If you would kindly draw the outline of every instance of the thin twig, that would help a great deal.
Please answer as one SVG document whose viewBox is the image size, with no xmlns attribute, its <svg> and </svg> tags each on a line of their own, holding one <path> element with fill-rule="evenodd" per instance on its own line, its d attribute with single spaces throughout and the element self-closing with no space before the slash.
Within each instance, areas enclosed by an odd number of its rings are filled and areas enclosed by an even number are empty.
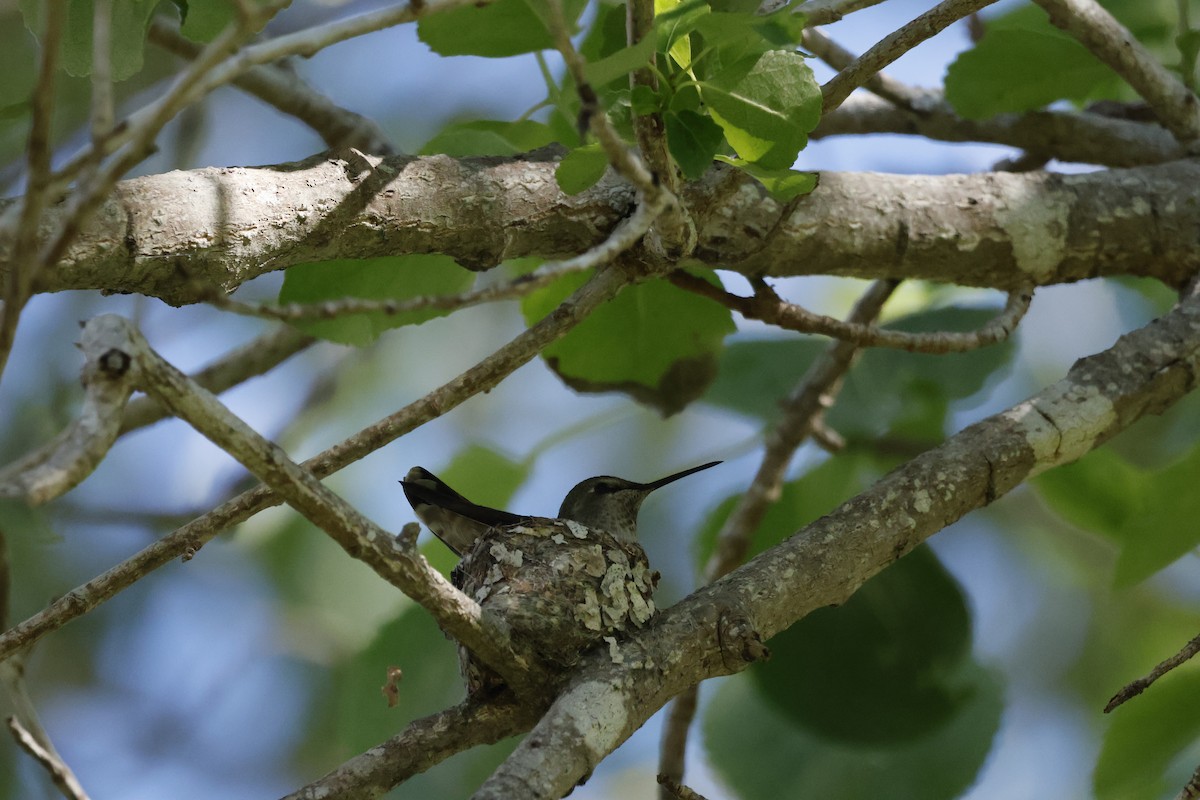
<svg viewBox="0 0 1200 800">
<path fill-rule="evenodd" d="M 303 466 L 318 478 L 325 478 L 427 422 L 448 412 L 470 397 L 490 389 L 576 325 L 630 282 L 631 277 L 616 269 L 603 269 L 547 316 L 471 368 L 421 398 L 305 462 Z M 0 636 L 0 660 L 98 606 L 152 571 L 178 557 L 190 557 L 211 538 L 259 512 L 281 502 L 281 498 L 263 484 L 245 492 L 160 539 L 114 567 L 73 590 Z"/>
<path fill-rule="evenodd" d="M 586 128 L 596 136 L 614 169 L 633 184 L 646 198 L 653 197 L 663 190 L 660 181 L 656 181 L 653 166 L 649 166 L 630 149 L 611 125 L 595 91 L 588 81 L 585 71 L 586 62 L 571 41 L 560 0 L 552 0 L 547 5 L 551 31 L 557 49 L 562 56 L 575 84 L 583 105 L 581 113 L 586 119 Z"/>
<path fill-rule="evenodd" d="M 781 420 L 767 437 L 762 460 L 753 480 L 721 528 L 713 551 L 705 567 L 705 583 L 710 583 L 729 573 L 744 561 L 753 535 L 770 505 L 778 499 L 786 471 L 795 453 L 839 392 L 843 378 L 861 351 L 856 343 L 840 340 L 832 343 L 814 363 L 783 404 Z M 667 721 L 660 751 L 659 773 L 676 781 L 682 781 L 688 733 L 696 710 L 698 687 L 693 685 L 674 700 Z M 878 315 L 898 284 L 894 281 L 879 281 L 872 285 L 853 308 L 845 323 L 860 327 L 869 325 Z M 660 800 L 671 800 L 665 791 L 660 791 Z"/>
<path fill-rule="evenodd" d="M 350 759 L 319 779 L 286 796 L 283 800 L 321 800 L 332 797 L 377 797 L 413 775 L 423 772 L 453 755 L 475 746 L 490 744 L 525 731 L 537 720 L 539 709 L 527 703 L 513 703 L 511 697 L 502 697 L 482 703 L 469 699 L 458 705 L 410 723 L 402 732 Z"/>
<path fill-rule="evenodd" d="M 1197 800 L 1200 796 L 1200 767 L 1197 767 L 1189 780 L 1176 796 L 1175 800 Z"/>
<path fill-rule="evenodd" d="M 415 21 L 419 18 L 465 6 L 485 4 L 492 0 L 419 0 L 398 6 L 389 7 L 331 23 L 320 23 L 305 29 L 244 47 L 215 64 L 206 66 L 200 71 L 202 79 L 190 83 L 187 91 L 172 98 L 163 98 L 131 115 L 122 130 L 107 138 L 103 149 L 98 152 L 90 148 L 72 159 L 59 173 L 64 186 L 82 170 L 88 162 L 102 158 L 129 144 L 133 138 L 130 131 L 145 124 L 146 120 L 168 113 L 170 118 L 182 107 L 190 104 L 256 66 L 273 63 L 295 55 L 309 57 L 334 44 L 353 38 L 397 25 Z M 217 40 L 204 49 L 210 53 Z M 275 0 L 286 5 L 288 0 Z"/>
<path fill-rule="evenodd" d="M 1047 110 L 997 115 L 985 120 L 971 120 L 960 118 L 936 90 L 917 90 L 917 110 L 911 111 L 870 95 L 852 95 L 839 108 L 824 116 L 810 137 L 816 139 L 832 136 L 880 133 L 899 133 L 952 142 L 988 142 L 1006 145 L 1033 152 L 1053 154 L 1057 160 L 1127 167 L 1161 163 L 1186 157 L 1186 151 L 1166 130 L 1157 125 L 1109 117 L 1090 112 Z"/>
<path fill-rule="evenodd" d="M 849 14 L 881 3 L 884 0 L 810 0 L 797 6 L 795 11 L 805 15 L 809 25 L 818 26 L 829 24 L 839 21 Z M 779 6 L 784 4 L 783 0 L 779 0 Z"/>
<path fill-rule="evenodd" d="M 121 133 L 105 139 L 106 144 L 124 136 L 128 137 L 111 161 L 97 168 L 72 196 L 58 226 L 43 249 L 40 263 L 49 264 L 57 262 L 92 211 L 107 197 L 119 179 L 153 150 L 155 140 L 162 128 L 184 108 L 218 86 L 205 81 L 232 52 L 256 30 L 289 4 L 291 0 L 270 0 L 254 10 L 250 16 L 239 15 L 237 24 L 231 24 L 208 45 L 198 57 L 185 68 L 163 98 L 141 110 L 121 126 Z M 81 168 L 89 168 L 99 161 L 95 158 L 85 158 L 80 164 Z M 55 177 L 61 180 L 72 168 L 69 164 Z M 98 157 L 101 151 L 92 148 L 89 153 Z"/>
<path fill-rule="evenodd" d="M 1035 0 L 1048 14 L 1051 22 L 1071 35 L 1133 87 L 1154 110 L 1163 123 L 1181 143 L 1190 143 L 1200 137 L 1200 106 L 1195 93 L 1188 89 L 1176 74 L 1166 67 L 1105 9 L 1093 0 Z"/>
<path fill-rule="evenodd" d="M 286 321 L 329 319 L 348 314 L 373 313 L 396 315 L 427 309 L 456 310 L 498 300 L 522 297 L 546 286 L 565 276 L 588 270 L 611 261 L 635 245 L 648 230 L 671 198 L 664 192 L 657 192 L 647 201 L 639 204 L 632 215 L 620 222 L 605 241 L 575 257 L 544 264 L 536 270 L 504 283 L 452 295 L 434 295 L 398 300 L 373 300 L 358 298 L 348 298 L 309 304 L 244 304 L 216 290 L 205 300 L 220 309 L 249 316 L 265 317 Z"/>
<path fill-rule="evenodd" d="M 876 95 L 903 109 L 921 111 L 940 100 L 940 92 L 917 89 L 892 78 L 881 72 L 876 72 L 862 86 Z M 809 27 L 804 30 L 802 43 L 805 48 L 811 51 L 832 68 L 839 71 L 848 68 L 855 60 L 854 54 L 847 50 L 816 28 Z"/>
<path fill-rule="evenodd" d="M 399 151 L 375 121 L 337 105 L 306 82 L 294 71 L 278 64 L 265 64 L 250 68 L 231 82 L 281 111 L 300 120 L 318 133 L 330 148 L 352 147 L 377 155 L 391 155 Z M 184 58 L 195 59 L 202 50 L 202 46 L 181 35 L 176 27 L 160 17 L 154 17 L 148 31 L 148 40 L 167 51 Z"/>
<path fill-rule="evenodd" d="M 99 147 L 106 136 L 111 132 L 114 118 L 114 109 L 112 71 L 112 30 L 113 0 L 94 0 L 92 35 L 93 52 L 91 76 L 91 103 L 90 124 L 93 147 Z"/>
<path fill-rule="evenodd" d="M 85 328 L 82 345 L 89 362 L 111 362 L 118 353 L 133 383 L 232 456 L 317 527 L 324 531 L 351 555 L 369 565 L 381 577 L 421 604 L 445 630 L 503 676 L 507 685 L 519 694 L 532 692 L 538 681 L 535 657 L 515 650 L 508 636 L 506 627 L 457 589 L 414 550 L 398 546 L 397 540 L 328 488 L 310 472 L 291 460 L 286 453 L 228 410 L 218 399 L 160 357 L 128 321 L 112 314 L 92 319 Z"/>
<path fill-rule="evenodd" d="M 38 236 L 42 213 L 53 191 L 51 186 L 52 122 L 60 46 L 66 23 L 66 7 L 64 3 L 49 3 L 43 7 L 45 22 L 38 73 L 32 97 L 31 124 L 27 149 L 27 187 L 22 201 L 0 219 L 0 238 L 9 233 L 14 219 L 16 225 L 14 245 L 3 292 L 3 303 L 0 309 L 0 377 L 2 377 L 14 342 L 19 318 L 27 301 L 40 264 L 38 257 Z"/>
<path fill-rule="evenodd" d="M 1104 712 L 1109 713 L 1122 704 L 1141 693 L 1165 674 L 1181 665 L 1196 655 L 1200 650 L 1200 634 L 1184 645 L 1180 651 L 1156 665 L 1148 674 L 1129 683 L 1114 695 L 1105 706 Z"/>
<path fill-rule="evenodd" d="M 853 90 L 863 85 L 874 75 L 905 53 L 955 22 L 995 2 L 995 0 L 944 0 L 936 6 L 887 36 L 856 59 L 822 87 L 823 101 L 822 114 L 827 113 L 841 105 Z"/>
<path fill-rule="evenodd" d="M 765 322 L 785 329 L 842 339 L 863 347 L 874 346 L 937 354 L 968 351 L 1006 340 L 1026 313 L 1032 300 L 1032 289 L 1008 292 L 1005 308 L 995 317 L 976 330 L 967 332 L 950 332 L 914 333 L 878 328 L 871 324 L 857 324 L 814 313 L 800 306 L 783 301 L 762 278 L 752 279 L 756 294 L 752 298 L 735 295 L 682 271 L 676 271 L 667 277 L 675 285 L 714 300 L 748 318 Z"/>
<path fill-rule="evenodd" d="M 675 780 L 663 774 L 658 774 L 657 781 L 661 786 L 663 792 L 666 792 L 665 798 L 660 791 L 660 797 L 664 797 L 664 800 L 671 800 L 672 797 L 676 800 L 707 800 L 704 796 L 692 789 Z"/>
<path fill-rule="evenodd" d="M 11 733 L 19 746 L 45 769 L 60 792 L 69 800 L 88 800 L 88 796 L 70 768 L 52 748 L 48 748 L 41 742 L 14 716 L 8 718 L 7 722 Z"/>
</svg>

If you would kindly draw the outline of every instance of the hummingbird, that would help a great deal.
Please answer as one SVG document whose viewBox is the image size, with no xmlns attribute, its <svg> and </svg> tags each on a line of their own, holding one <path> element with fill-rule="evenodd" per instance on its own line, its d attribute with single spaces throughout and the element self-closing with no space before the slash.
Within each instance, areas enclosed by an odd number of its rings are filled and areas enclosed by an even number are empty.
<svg viewBox="0 0 1200 800">
<path fill-rule="evenodd" d="M 491 528 L 536 521 L 537 517 L 516 514 L 472 503 L 424 468 L 415 465 L 401 482 L 405 494 L 417 515 L 434 534 L 460 557 L 470 551 L 476 540 Z M 649 483 L 639 483 L 612 476 L 591 477 L 574 486 L 563 501 L 556 519 L 575 522 L 585 527 L 606 531 L 619 541 L 625 543 L 637 543 L 637 518 L 640 507 L 650 492 L 687 476 L 723 463 L 714 461 L 667 476 Z"/>
</svg>

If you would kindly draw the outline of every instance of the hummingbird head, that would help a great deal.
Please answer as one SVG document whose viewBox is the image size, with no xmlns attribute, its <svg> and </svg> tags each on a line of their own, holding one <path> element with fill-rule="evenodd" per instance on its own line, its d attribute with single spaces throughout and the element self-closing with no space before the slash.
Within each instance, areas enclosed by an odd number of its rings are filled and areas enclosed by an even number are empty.
<svg viewBox="0 0 1200 800">
<path fill-rule="evenodd" d="M 619 540 L 633 542 L 637 541 L 637 517 L 642 503 L 652 491 L 696 472 L 715 466 L 722 462 L 715 461 L 674 474 L 650 483 L 638 483 L 611 476 L 600 476 L 587 479 L 574 486 L 564 499 L 558 514 L 559 519 L 569 519 L 588 527 L 607 531 Z"/>
</svg>

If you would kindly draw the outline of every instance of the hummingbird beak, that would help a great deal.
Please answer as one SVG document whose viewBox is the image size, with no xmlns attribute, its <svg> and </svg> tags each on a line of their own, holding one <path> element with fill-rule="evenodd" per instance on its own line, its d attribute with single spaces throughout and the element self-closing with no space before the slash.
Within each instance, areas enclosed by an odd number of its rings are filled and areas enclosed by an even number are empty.
<svg viewBox="0 0 1200 800">
<path fill-rule="evenodd" d="M 697 472 L 713 467 L 722 463 L 722 461 L 714 461 L 682 471 L 643 485 L 646 491 L 651 491 L 666 485 Z"/>
</svg>

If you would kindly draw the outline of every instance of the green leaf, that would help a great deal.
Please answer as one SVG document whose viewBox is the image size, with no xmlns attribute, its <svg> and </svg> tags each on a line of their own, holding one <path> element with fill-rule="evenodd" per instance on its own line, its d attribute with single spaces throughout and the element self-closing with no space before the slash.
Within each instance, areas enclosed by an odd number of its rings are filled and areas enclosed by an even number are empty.
<svg viewBox="0 0 1200 800">
<path fill-rule="evenodd" d="M 448 255 L 411 255 L 357 260 L 347 259 L 296 265 L 287 270 L 279 299 L 281 303 L 315 303 L 350 297 L 375 300 L 403 300 L 420 296 L 456 294 L 472 286 L 474 275 L 456 264 Z M 297 327 L 313 335 L 340 343 L 362 346 L 372 342 L 383 330 L 426 321 L 450 313 L 443 310 L 430 309 L 394 315 L 375 313 L 344 315 L 332 320 L 297 323 Z"/>
<path fill-rule="evenodd" d="M 820 737 L 779 714 L 755 687 L 751 677 L 740 675 L 724 680 L 704 712 L 704 744 L 711 764 L 742 800 L 773 800 L 777 798 L 820 798 L 824 800 L 948 800 L 959 797 L 974 783 L 995 738 L 1003 708 L 1001 683 L 994 674 L 971 663 L 962 670 L 960 680 L 969 690 L 968 700 L 936 732 L 883 746 L 853 746 Z"/>
<path fill-rule="evenodd" d="M 946 97 L 958 114 L 968 119 L 981 119 L 1007 112 L 1020 112 L 1038 109 L 1063 98 L 1079 102 L 1112 95 L 1113 73 L 1084 47 L 1073 39 L 1056 32 L 1039 32 L 1023 30 L 999 30 L 988 32 L 975 47 L 960 54 L 948 68 L 945 81 Z"/>
<path fill-rule="evenodd" d="M 530 120 L 511 122 L 483 120 L 450 124 L 424 144 L 419 152 L 423 155 L 444 154 L 456 157 L 481 156 L 512 156 L 545 146 L 555 141 L 553 131 L 545 124 Z"/>
<path fill-rule="evenodd" d="M 818 609 L 769 641 L 773 658 L 752 667 L 751 672 L 773 707 L 819 737 L 858 746 L 897 744 L 935 732 L 972 700 L 974 673 L 961 671 L 970 653 L 971 625 L 962 590 L 927 546 L 921 546 L 870 579 L 841 606 Z"/>
<path fill-rule="evenodd" d="M 544 18 L 545 13 L 544 0 L 496 0 L 485 5 L 464 6 L 421 18 L 418 22 L 418 37 L 440 56 L 471 55 L 487 57 L 505 57 L 552 48 L 554 43 Z M 563 0 L 563 9 L 567 24 L 573 28 L 587 0 Z"/>
<path fill-rule="evenodd" d="M 656 34 L 657 50 L 664 53 L 673 51 L 677 44 L 688 41 L 687 37 L 690 32 L 696 29 L 701 19 L 712 13 L 706 0 L 685 0 L 670 8 L 657 12 L 654 21 Z M 690 66 L 691 48 L 689 43 L 686 53 L 686 60 Z M 677 60 L 684 69 L 688 66 Z M 684 52 L 681 48 L 679 56 L 684 56 Z"/>
<path fill-rule="evenodd" d="M 463 685 L 458 673 L 456 649 L 422 608 L 410 607 L 381 629 L 369 646 L 334 667 L 327 676 L 327 685 L 316 688 L 315 695 L 327 699 L 310 728 L 312 739 L 305 749 L 317 752 L 304 760 L 323 764 L 322 769 L 331 769 L 346 758 L 347 753 L 360 753 L 390 738 L 412 720 L 452 706 L 463 698 Z M 513 738 L 493 746 L 470 749 L 405 782 L 405 789 L 415 797 L 464 797 L 470 794 L 514 748 L 518 740 Z M 403 674 L 397 686 L 398 706 L 389 708 L 381 690 L 389 667 L 399 667 Z"/>
<path fill-rule="evenodd" d="M 555 172 L 556 181 L 561 189 L 569 195 L 576 195 L 592 187 L 602 178 L 608 166 L 607 156 L 598 143 L 591 143 L 571 150 L 560 162 Z"/>
<path fill-rule="evenodd" d="M 181 33 L 195 41 L 208 43 L 237 20 L 235 4 L 229 0 L 187 0 L 181 4 L 182 25 L 181 23 Z M 262 5 L 265 0 L 251 0 L 251 5 Z"/>
<path fill-rule="evenodd" d="M 1114 579 L 1116 586 L 1125 587 L 1140 582 L 1200 546 L 1200 531 L 1193 522 L 1200 517 L 1200 493 L 1195 491 L 1195 476 L 1200 473 L 1200 447 L 1195 447 L 1181 459 L 1161 470 L 1144 470 L 1129 464 L 1107 448 L 1095 450 L 1076 462 L 1048 471 L 1036 479 L 1035 484 L 1047 504 L 1068 522 L 1113 540 L 1120 548 Z"/>
<path fill-rule="evenodd" d="M 142 69 L 145 37 L 149 19 L 159 0 L 113 0 L 111 30 L 111 74 L 114 81 L 123 81 Z M 61 64 L 68 74 L 81 77 L 91 75 L 93 61 L 92 34 L 94 15 L 92 0 L 67 0 L 66 24 L 61 46 Z M 40 38 L 44 29 L 44 10 L 42 0 L 21 0 L 21 9 L 27 28 Z"/>
<path fill-rule="evenodd" d="M 768 170 L 746 160 L 717 155 L 717 159 L 740 169 L 758 180 L 777 202 L 788 202 L 796 197 L 812 192 L 819 183 L 819 173 L 786 169 Z"/>
<path fill-rule="evenodd" d="M 593 86 L 603 86 L 649 64 L 654 54 L 654 38 L 646 37 L 635 45 L 625 47 L 597 61 L 586 64 L 585 73 L 588 80 Z"/>
<path fill-rule="evenodd" d="M 711 167 L 714 156 L 724 140 L 722 129 L 708 117 L 692 111 L 669 111 L 664 116 L 668 147 L 671 155 L 679 166 L 685 177 L 691 180 L 698 180 Z"/>
<path fill-rule="evenodd" d="M 1099 800 L 1149 800 L 1171 795 L 1186 781 L 1191 765 L 1179 776 L 1166 780 L 1164 776 L 1176 758 L 1195 743 L 1200 734 L 1200 670 L 1185 668 L 1169 674 L 1140 695 L 1114 711 L 1093 776 L 1095 795 Z"/>
<path fill-rule="evenodd" d="M 714 377 L 724 337 L 735 329 L 730 313 L 718 305 L 678 289 L 663 280 L 651 280 L 628 288 L 597 310 L 562 339 L 543 350 L 543 358 L 568 385 L 581 392 L 622 391 L 668 415 L 677 412 L 702 393 Z M 524 299 L 521 306 L 527 321 L 531 323 L 552 312 L 565 297 L 585 282 L 587 275 L 571 275 Z M 699 271 L 710 281 L 717 280 L 710 270 Z"/>
<path fill-rule="evenodd" d="M 820 90 L 803 57 L 791 51 L 773 50 L 741 61 L 701 82 L 702 93 L 714 119 L 723 129 L 727 140 L 741 158 L 769 169 L 786 169 L 791 167 L 800 151 L 807 145 L 807 133 L 815 127 L 819 119 L 821 104 Z"/>
</svg>

